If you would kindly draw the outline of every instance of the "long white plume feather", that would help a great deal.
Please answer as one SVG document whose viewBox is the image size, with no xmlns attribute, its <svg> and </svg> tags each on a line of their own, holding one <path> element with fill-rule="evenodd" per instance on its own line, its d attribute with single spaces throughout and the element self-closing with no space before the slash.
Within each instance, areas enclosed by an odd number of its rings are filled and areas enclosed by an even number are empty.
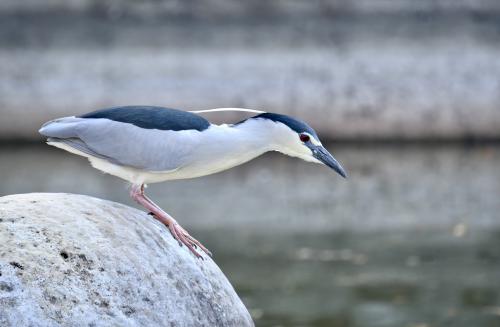
<svg viewBox="0 0 500 327">
<path fill-rule="evenodd" d="M 213 109 L 210 109 L 193 111 L 189 111 L 189 112 L 194 113 L 201 113 L 220 112 L 232 112 L 230 111 L 238 112 L 242 112 L 261 113 L 265 113 L 265 111 L 255 110 L 251 109 L 239 108 L 217 108 Z"/>
</svg>

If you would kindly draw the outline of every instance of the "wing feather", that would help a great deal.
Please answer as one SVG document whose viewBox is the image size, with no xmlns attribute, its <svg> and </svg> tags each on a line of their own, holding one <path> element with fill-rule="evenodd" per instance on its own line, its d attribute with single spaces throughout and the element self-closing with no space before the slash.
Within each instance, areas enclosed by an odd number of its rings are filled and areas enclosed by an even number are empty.
<svg viewBox="0 0 500 327">
<path fill-rule="evenodd" d="M 166 171 L 176 169 L 182 165 L 192 152 L 193 147 L 200 140 L 196 136 L 201 132 L 194 130 L 173 131 L 141 128 L 131 124 L 100 118 L 81 118 L 69 117 L 56 120 L 45 125 L 41 128 L 40 133 L 72 147 L 89 155 L 105 159 L 115 164 L 150 171 Z"/>
</svg>

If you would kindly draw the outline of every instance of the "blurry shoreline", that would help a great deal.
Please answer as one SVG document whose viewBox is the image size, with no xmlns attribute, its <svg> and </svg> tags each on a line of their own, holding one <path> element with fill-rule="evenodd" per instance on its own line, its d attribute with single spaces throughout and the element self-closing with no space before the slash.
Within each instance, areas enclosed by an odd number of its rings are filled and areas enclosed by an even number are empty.
<svg viewBox="0 0 500 327">
<path fill-rule="evenodd" d="M 286 1 L 230 3 L 226 1 L 188 2 L 134 1 L 98 2 L 88 0 L 56 1 L 1 2 L 0 7 L 0 114 L 0 139 L 37 139 L 36 130 L 44 122 L 52 118 L 82 113 L 101 108 L 131 104 L 149 104 L 189 110 L 223 107 L 246 107 L 296 116 L 308 122 L 327 140 L 423 140 L 500 140 L 500 111 L 497 106 L 500 95 L 500 5 L 495 1 L 335 1 Z"/>
</svg>

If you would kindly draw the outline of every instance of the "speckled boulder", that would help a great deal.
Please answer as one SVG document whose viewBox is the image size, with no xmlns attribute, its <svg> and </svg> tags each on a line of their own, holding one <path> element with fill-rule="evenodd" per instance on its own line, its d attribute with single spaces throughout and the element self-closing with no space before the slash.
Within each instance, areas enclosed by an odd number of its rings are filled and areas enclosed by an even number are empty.
<svg viewBox="0 0 500 327">
<path fill-rule="evenodd" d="M 0 197 L 0 326 L 239 326 L 254 326 L 249 313 L 222 272 L 210 258 L 197 259 L 173 239 L 166 228 L 143 212 L 120 204 L 80 195 L 62 194 L 25 194 Z"/>
</svg>

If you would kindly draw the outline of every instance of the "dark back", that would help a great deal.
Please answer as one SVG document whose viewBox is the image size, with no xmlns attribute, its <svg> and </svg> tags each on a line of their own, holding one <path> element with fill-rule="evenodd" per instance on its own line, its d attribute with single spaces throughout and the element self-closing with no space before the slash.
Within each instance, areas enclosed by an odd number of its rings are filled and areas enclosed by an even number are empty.
<svg viewBox="0 0 500 327">
<path fill-rule="evenodd" d="M 193 113 L 167 108 L 151 106 L 124 106 L 100 110 L 78 116 L 82 118 L 104 118 L 119 122 L 128 123 L 146 129 L 171 130 L 175 131 L 188 130 L 195 130 L 202 131 L 206 129 L 210 126 L 210 122 L 204 118 Z"/>
</svg>

